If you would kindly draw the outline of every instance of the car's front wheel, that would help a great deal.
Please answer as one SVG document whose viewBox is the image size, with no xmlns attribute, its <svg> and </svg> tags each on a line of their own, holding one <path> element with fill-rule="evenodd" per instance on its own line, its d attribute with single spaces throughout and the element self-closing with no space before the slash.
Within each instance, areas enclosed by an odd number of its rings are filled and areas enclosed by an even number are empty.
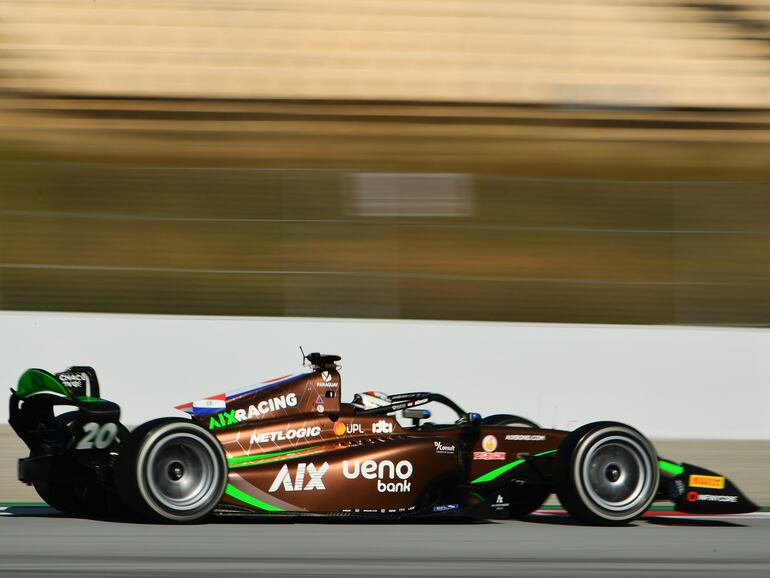
<svg viewBox="0 0 770 578">
<path fill-rule="evenodd" d="M 199 521 L 212 512 L 222 498 L 227 482 L 227 462 L 221 446 L 216 438 L 207 431 L 187 420 L 171 419 L 162 419 L 146 423 L 132 432 L 119 467 L 119 488 L 121 497 L 128 507 L 143 517 L 167 522 L 186 523 Z"/>
<path fill-rule="evenodd" d="M 616 422 L 599 422 L 584 426 L 570 433 L 558 448 L 555 472 L 555 485 L 560 502 L 572 516 L 587 523 L 603 525 L 617 525 L 626 524 L 642 515 L 649 507 L 656 495 L 659 481 L 659 473 L 656 450 L 643 435 L 631 427 Z"/>
</svg>

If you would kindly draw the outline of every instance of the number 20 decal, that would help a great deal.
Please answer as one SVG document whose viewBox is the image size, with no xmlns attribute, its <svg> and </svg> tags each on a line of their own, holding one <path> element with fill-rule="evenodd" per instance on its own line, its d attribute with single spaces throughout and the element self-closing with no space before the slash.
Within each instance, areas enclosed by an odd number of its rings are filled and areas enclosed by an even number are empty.
<svg viewBox="0 0 770 578">
<path fill-rule="evenodd" d="M 98 449 L 104 449 L 110 446 L 115 439 L 118 433 L 118 426 L 114 423 L 99 424 L 95 422 L 89 422 L 83 425 L 83 429 L 85 436 L 76 444 L 76 449 L 91 449 L 95 447 Z"/>
</svg>

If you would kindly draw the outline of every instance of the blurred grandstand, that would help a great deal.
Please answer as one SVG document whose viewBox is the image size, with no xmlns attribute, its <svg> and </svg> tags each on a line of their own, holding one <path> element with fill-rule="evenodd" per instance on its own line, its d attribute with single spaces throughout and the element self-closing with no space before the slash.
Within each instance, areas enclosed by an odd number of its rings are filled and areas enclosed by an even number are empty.
<svg viewBox="0 0 770 578">
<path fill-rule="evenodd" d="M 770 0 L 697 2 L 482 0 L 249 0 L 0 1 L 0 309 L 16 309 L 545 321 L 769 325 L 770 315 Z"/>
</svg>

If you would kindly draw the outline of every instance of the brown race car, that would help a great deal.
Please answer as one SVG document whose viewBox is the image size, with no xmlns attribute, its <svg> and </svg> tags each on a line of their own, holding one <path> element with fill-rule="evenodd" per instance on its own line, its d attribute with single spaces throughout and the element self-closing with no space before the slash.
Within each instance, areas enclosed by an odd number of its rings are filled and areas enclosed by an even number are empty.
<svg viewBox="0 0 770 578">
<path fill-rule="evenodd" d="M 709 514 L 752 512 L 757 509 L 726 477 L 692 465 L 660 459 L 651 443 L 635 429 L 613 421 L 590 423 L 571 432 L 541 428 L 525 418 L 504 414 L 483 417 L 466 411 L 440 393 L 418 392 L 387 395 L 378 392 L 356 393 L 351 403 L 341 403 L 340 357 L 313 353 L 303 357 L 311 371 L 282 377 L 177 407 L 190 417 L 156 419 L 129 431 L 121 424 L 118 404 L 100 398 L 97 376 L 91 367 L 73 367 L 56 375 L 36 368 L 25 371 L 10 399 L 10 424 L 30 449 L 30 456 L 19 461 L 19 480 L 34 486 L 44 501 L 69 514 L 103 517 L 133 515 L 164 522 L 196 522 L 212 514 L 238 516 L 338 516 L 405 519 L 419 516 L 516 517 L 532 513 L 554 492 L 571 516 L 590 524 L 623 525 L 641 516 L 655 500 L 670 500 L 678 511 Z M 441 403 L 458 413 L 456 422 L 442 424 L 430 422 L 431 414 L 423 405 Z M 73 407 L 62 414 L 60 406 Z"/>
</svg>

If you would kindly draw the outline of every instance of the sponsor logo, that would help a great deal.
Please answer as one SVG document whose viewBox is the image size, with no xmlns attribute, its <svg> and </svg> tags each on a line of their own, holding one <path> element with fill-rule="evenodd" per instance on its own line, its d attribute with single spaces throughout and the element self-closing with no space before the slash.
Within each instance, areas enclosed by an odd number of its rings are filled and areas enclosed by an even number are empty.
<svg viewBox="0 0 770 578">
<path fill-rule="evenodd" d="M 738 497 L 734 495 L 712 495 L 700 494 L 698 497 L 698 501 L 707 501 L 729 503 L 737 503 Z"/>
<path fill-rule="evenodd" d="M 334 433 L 339 436 L 346 434 L 363 434 L 363 428 L 361 424 L 355 423 L 346 424 L 338 420 L 334 427 Z"/>
<path fill-rule="evenodd" d="M 719 495 L 701 494 L 695 491 L 691 491 L 687 493 L 687 500 L 690 502 L 698 502 L 703 501 L 708 502 L 731 503 L 737 503 L 738 499 L 738 496 L 732 495 Z"/>
<path fill-rule="evenodd" d="M 695 474 L 689 476 L 689 486 L 692 487 L 714 489 L 724 489 L 725 485 L 725 478 L 721 476 L 699 475 L 693 475 Z"/>
<path fill-rule="evenodd" d="M 437 453 L 451 454 L 454 453 L 456 448 L 454 444 L 444 444 L 439 441 L 434 441 L 434 444 L 436 452 Z"/>
<path fill-rule="evenodd" d="M 684 484 L 681 480 L 677 479 L 674 482 L 676 489 L 678 495 L 682 495 L 685 491 L 685 486 Z"/>
<path fill-rule="evenodd" d="M 321 404 L 321 406 L 324 402 L 324 399 L 319 395 L 318 395 L 315 401 L 316 404 Z"/>
<path fill-rule="evenodd" d="M 342 472 L 346 479 L 356 479 L 360 477 L 370 480 L 377 480 L 377 491 L 381 493 L 411 492 L 411 482 L 408 481 L 413 473 L 413 467 L 410 461 L 404 460 L 400 461 L 396 464 L 389 460 L 382 460 L 378 462 L 374 460 L 365 460 L 360 463 L 357 459 L 352 465 L 347 461 L 343 461 Z M 386 481 L 398 479 L 402 481 Z"/>
<path fill-rule="evenodd" d="M 323 477 L 329 467 L 329 463 L 325 462 L 318 468 L 312 463 L 308 464 L 303 463 L 297 464 L 295 474 L 293 480 L 287 464 L 284 464 L 271 485 L 269 492 L 274 492 L 282 487 L 286 491 L 301 491 L 322 490 L 326 489 L 323 483 Z"/>
<path fill-rule="evenodd" d="M 505 438 L 506 441 L 543 441 L 547 438 L 545 435 L 535 434 L 508 434 Z"/>
<path fill-rule="evenodd" d="M 84 392 L 86 387 L 89 383 L 89 379 L 87 374 L 83 372 L 65 372 L 55 375 L 59 380 L 67 389 L 77 393 Z"/>
<path fill-rule="evenodd" d="M 332 381 L 333 377 L 329 371 L 323 371 L 321 374 L 322 382 L 318 382 L 316 385 L 320 387 L 324 387 L 333 388 L 338 386 L 340 382 Z"/>
<path fill-rule="evenodd" d="M 455 510 L 459 509 L 459 504 L 447 504 L 445 505 L 441 505 L 433 507 L 433 511 L 435 512 L 439 512 Z"/>
<path fill-rule="evenodd" d="M 324 406 L 319 404 L 319 405 L 316 406 L 316 409 L 318 413 L 323 413 L 325 410 Z"/>
<path fill-rule="evenodd" d="M 488 435 L 483 438 L 482 443 L 483 449 L 487 452 L 494 452 L 497 447 L 498 442 L 494 435 Z"/>
<path fill-rule="evenodd" d="M 372 433 L 379 434 L 386 434 L 393 433 L 394 429 L 393 424 L 384 420 L 381 420 L 372 424 Z"/>
<path fill-rule="evenodd" d="M 392 410 L 396 411 L 417 405 L 421 405 L 426 403 L 429 401 L 428 398 L 423 398 L 416 400 L 411 401 L 407 401 L 400 403 L 392 404 L 391 406 Z"/>
<path fill-rule="evenodd" d="M 506 452 L 473 452 L 473 460 L 506 460 Z"/>
<path fill-rule="evenodd" d="M 271 413 L 289 407 L 293 407 L 297 405 L 297 399 L 294 393 L 279 396 L 261 401 L 254 405 L 250 405 L 247 409 L 235 409 L 217 414 L 210 418 L 209 429 L 215 429 L 225 427 L 236 424 L 243 421 Z"/>
<path fill-rule="evenodd" d="M 498 494 L 495 501 L 492 505 L 492 507 L 496 510 L 500 510 L 506 508 L 510 505 L 509 502 L 504 501 L 504 498 L 502 494 Z"/>
<path fill-rule="evenodd" d="M 302 439 L 316 437 L 320 435 L 321 430 L 320 426 L 306 427 L 281 431 L 276 431 L 260 433 L 253 433 L 250 440 L 250 444 L 262 444 L 279 441 L 288 441 L 296 439 Z"/>
</svg>

